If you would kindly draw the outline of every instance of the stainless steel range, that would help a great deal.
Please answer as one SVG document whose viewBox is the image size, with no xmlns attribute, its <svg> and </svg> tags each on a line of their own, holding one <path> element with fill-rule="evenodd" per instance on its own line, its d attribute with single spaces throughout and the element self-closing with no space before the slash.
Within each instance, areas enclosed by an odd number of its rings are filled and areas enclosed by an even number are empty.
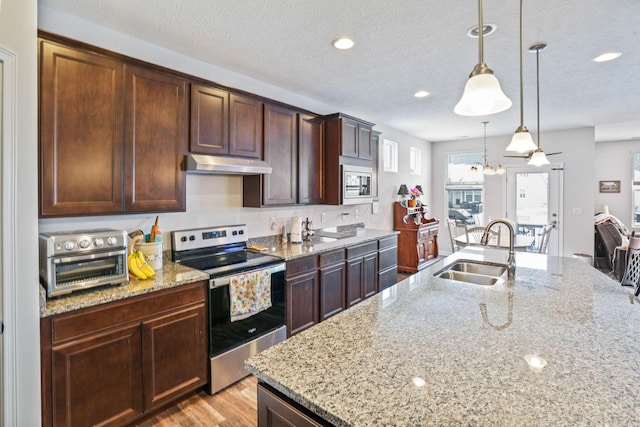
<svg viewBox="0 0 640 427">
<path fill-rule="evenodd" d="M 273 345 L 286 339 L 285 292 L 285 261 L 279 257 L 247 250 L 247 225 L 226 226 L 175 231 L 171 232 L 172 254 L 173 261 L 205 272 L 210 274 L 209 289 L 209 354 L 211 366 L 210 393 L 213 394 L 248 375 L 243 365 L 245 359 Z M 237 314 L 238 303 L 237 286 L 253 279 L 264 286 L 262 300 L 268 299 L 267 304 L 252 312 Z"/>
</svg>

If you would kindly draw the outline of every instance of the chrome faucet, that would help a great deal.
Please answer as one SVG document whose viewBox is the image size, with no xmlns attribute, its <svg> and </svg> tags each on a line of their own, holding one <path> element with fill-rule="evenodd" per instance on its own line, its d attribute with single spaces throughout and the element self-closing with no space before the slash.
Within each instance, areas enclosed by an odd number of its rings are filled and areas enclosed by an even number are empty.
<svg viewBox="0 0 640 427">
<path fill-rule="evenodd" d="M 509 231 L 509 254 L 507 266 L 508 274 L 508 279 L 514 279 L 515 275 L 515 253 L 514 249 L 515 233 L 513 226 L 505 219 L 498 218 L 489 222 L 485 229 L 481 239 L 481 245 L 486 246 L 488 243 L 489 237 L 489 233 L 491 229 L 496 223 L 500 223 L 506 225 Z"/>
</svg>

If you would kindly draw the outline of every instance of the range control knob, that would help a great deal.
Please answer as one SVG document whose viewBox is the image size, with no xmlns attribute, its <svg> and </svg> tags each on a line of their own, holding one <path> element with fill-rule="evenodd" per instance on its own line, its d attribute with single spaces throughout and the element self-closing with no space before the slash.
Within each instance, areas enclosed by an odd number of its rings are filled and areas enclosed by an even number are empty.
<svg viewBox="0 0 640 427">
<path fill-rule="evenodd" d="M 65 250 L 73 250 L 76 248 L 76 244 L 75 241 L 72 241 L 70 240 L 65 242 L 63 247 L 64 247 Z"/>
<path fill-rule="evenodd" d="M 79 247 L 83 249 L 86 249 L 90 247 L 91 243 L 88 239 L 84 239 L 79 242 Z"/>
<path fill-rule="evenodd" d="M 183 242 L 186 242 L 188 240 L 187 237 L 188 236 L 182 236 L 180 240 Z"/>
<path fill-rule="evenodd" d="M 107 243 L 109 246 L 113 246 L 117 244 L 117 238 L 115 236 L 111 236 L 107 238 Z"/>
<path fill-rule="evenodd" d="M 104 246 L 104 239 L 102 238 L 96 238 L 94 241 L 94 246 L 99 248 L 100 247 Z"/>
</svg>

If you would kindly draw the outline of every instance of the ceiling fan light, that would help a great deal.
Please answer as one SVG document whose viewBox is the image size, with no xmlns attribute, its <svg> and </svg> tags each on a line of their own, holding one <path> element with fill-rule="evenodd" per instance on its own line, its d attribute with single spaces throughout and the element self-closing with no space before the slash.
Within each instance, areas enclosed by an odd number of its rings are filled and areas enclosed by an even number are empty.
<svg viewBox="0 0 640 427">
<path fill-rule="evenodd" d="M 528 163 L 529 165 L 536 166 L 540 166 L 547 165 L 550 163 L 547 158 L 543 150 L 537 150 L 532 154 L 531 158 Z"/>
<path fill-rule="evenodd" d="M 538 148 L 533 140 L 531 135 L 527 129 L 521 126 L 515 132 L 512 138 L 510 144 L 506 148 L 507 151 L 512 151 L 522 153 L 533 151 Z"/>
<path fill-rule="evenodd" d="M 504 111 L 511 107 L 512 102 L 503 92 L 497 79 L 488 67 L 483 73 L 475 74 L 477 66 L 485 64 L 478 64 L 466 84 L 463 96 L 454 108 L 454 113 L 465 116 L 480 116 L 493 114 Z"/>
<path fill-rule="evenodd" d="M 496 169 L 496 174 L 501 175 L 503 175 L 506 171 L 504 167 L 500 164 L 499 163 Z"/>
<path fill-rule="evenodd" d="M 483 171 L 485 175 L 493 175 L 496 173 L 494 169 L 491 165 L 486 164 L 484 167 Z"/>
</svg>

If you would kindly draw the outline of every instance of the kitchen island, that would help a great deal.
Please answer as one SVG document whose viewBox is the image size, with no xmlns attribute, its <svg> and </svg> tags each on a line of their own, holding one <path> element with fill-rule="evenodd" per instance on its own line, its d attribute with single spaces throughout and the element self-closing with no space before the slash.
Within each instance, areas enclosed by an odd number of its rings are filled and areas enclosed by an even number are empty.
<svg viewBox="0 0 640 427">
<path fill-rule="evenodd" d="M 248 360 L 245 365 L 276 397 L 315 418 L 339 426 L 508 425 L 636 425 L 640 422 L 640 341 L 637 336 L 640 319 L 640 301 L 625 287 L 577 259 L 517 252 L 515 280 L 489 286 L 482 286 L 434 277 L 435 272 L 458 259 L 465 259 L 506 263 L 507 251 L 484 248 L 467 248 L 402 281 L 358 305 L 323 322 Z"/>
</svg>

